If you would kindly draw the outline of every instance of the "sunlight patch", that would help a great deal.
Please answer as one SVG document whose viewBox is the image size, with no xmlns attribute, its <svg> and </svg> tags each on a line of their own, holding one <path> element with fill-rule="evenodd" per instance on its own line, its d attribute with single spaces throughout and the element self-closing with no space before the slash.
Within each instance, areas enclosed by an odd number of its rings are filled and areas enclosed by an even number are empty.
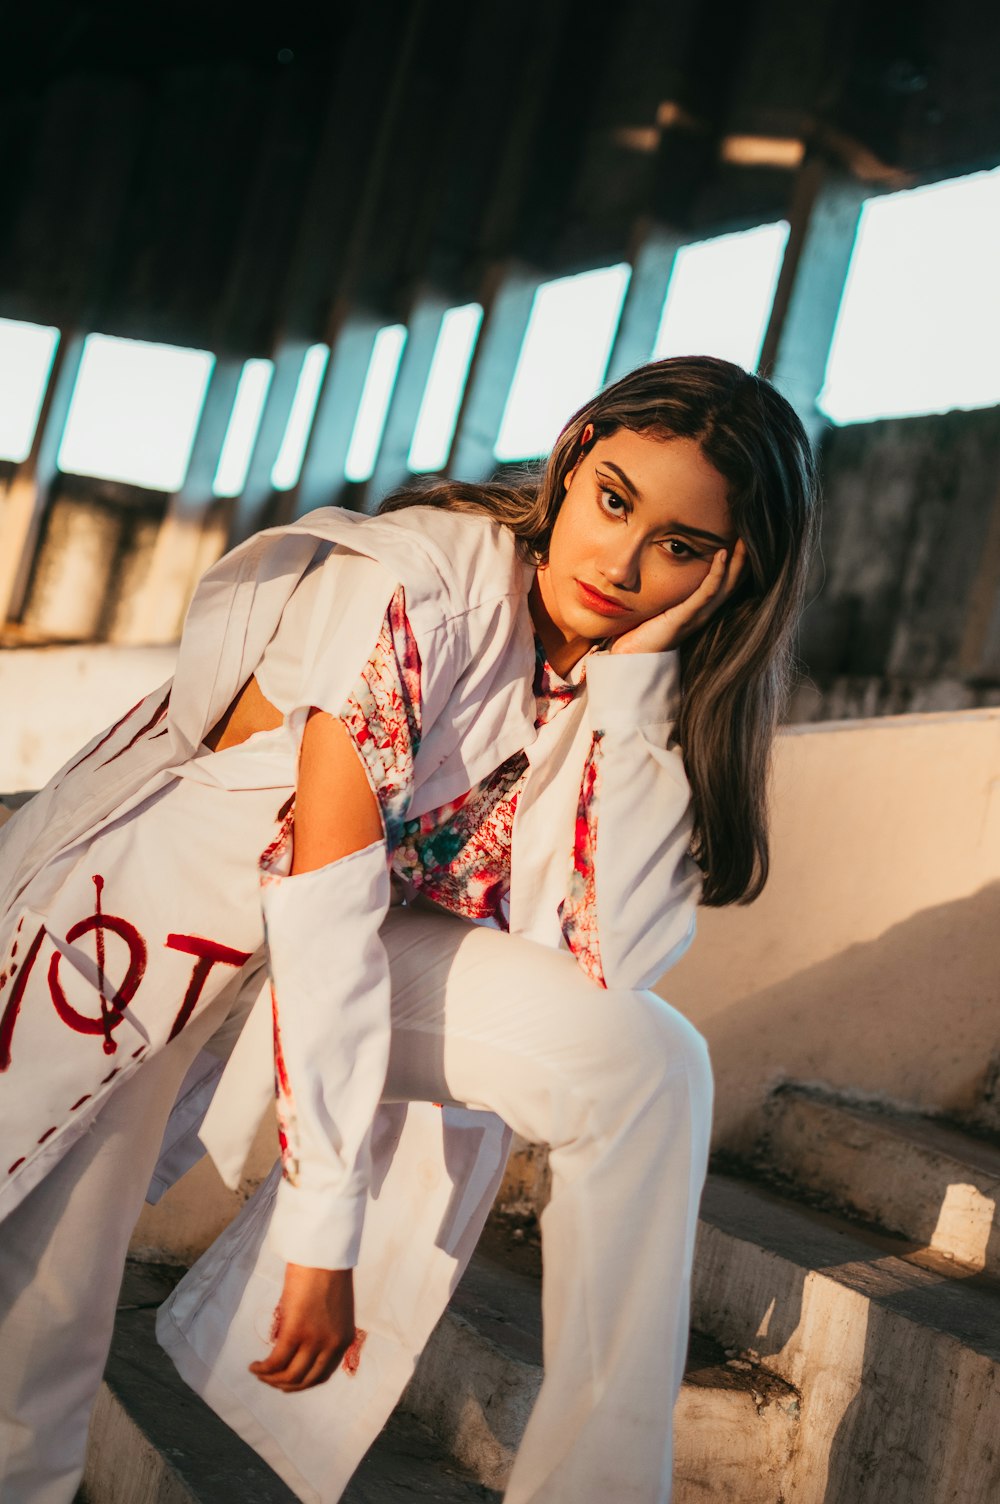
<svg viewBox="0 0 1000 1504">
<path fill-rule="evenodd" d="M 63 472 L 97 477 L 173 493 L 183 486 L 215 356 L 205 351 L 91 334 L 87 336 L 56 463 Z"/>
<path fill-rule="evenodd" d="M 547 453 L 572 413 L 596 393 L 604 378 L 631 270 L 627 263 L 548 282 L 537 289 L 494 450 L 495 459 L 506 461 L 535 458 Z"/>
<path fill-rule="evenodd" d="M 864 204 L 819 402 L 820 409 L 836 424 L 1000 404 L 1000 168 L 995 170 L 871 199 Z"/>
<path fill-rule="evenodd" d="M 652 358 L 705 354 L 729 360 L 752 372 L 756 370 L 770 316 L 789 231 L 788 223 L 783 221 L 681 247 L 675 258 Z"/>
</svg>

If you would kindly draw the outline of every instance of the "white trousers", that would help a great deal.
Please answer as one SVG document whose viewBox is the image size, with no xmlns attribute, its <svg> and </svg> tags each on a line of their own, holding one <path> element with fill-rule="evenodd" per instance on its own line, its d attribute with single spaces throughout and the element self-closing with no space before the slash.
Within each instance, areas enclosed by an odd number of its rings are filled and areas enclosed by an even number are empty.
<svg viewBox="0 0 1000 1504">
<path fill-rule="evenodd" d="M 0 1223 L 0 1499 L 5 1504 L 70 1504 L 83 1471 L 89 1419 L 107 1357 L 128 1243 L 156 1166 L 166 1120 L 190 1064 L 207 1039 L 223 1021 L 236 993 L 230 988 L 161 1051 L 149 1059 L 111 1095 L 89 1129 L 5 1220 Z"/>
<path fill-rule="evenodd" d="M 665 1504 L 670 1494 L 672 1408 L 681 1381 L 687 1338 L 690 1278 L 698 1205 L 707 1162 L 712 1082 L 704 1042 L 691 1025 L 653 993 L 599 989 L 585 978 L 570 955 L 435 912 L 393 909 L 382 927 L 392 975 L 392 1040 L 386 1099 L 442 1102 L 491 1109 L 526 1139 L 551 1146 L 552 1200 L 541 1218 L 545 1378 L 505 1495 L 508 1504 Z M 186 1031 L 119 1091 L 88 1134 L 0 1229 L 0 1412 L 5 1430 L 0 1457 L 0 1495 L 7 1504 L 70 1504 L 81 1471 L 87 1418 L 106 1355 L 120 1267 L 157 1151 L 165 1117 L 197 1040 Z"/>
</svg>

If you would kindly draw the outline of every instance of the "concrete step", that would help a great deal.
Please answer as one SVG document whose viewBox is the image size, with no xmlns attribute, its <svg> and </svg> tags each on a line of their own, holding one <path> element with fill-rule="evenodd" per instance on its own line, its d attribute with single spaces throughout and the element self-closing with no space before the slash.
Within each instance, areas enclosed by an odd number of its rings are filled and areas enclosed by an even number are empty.
<svg viewBox="0 0 1000 1504">
<path fill-rule="evenodd" d="M 551 1184 L 547 1146 L 530 1144 L 515 1134 L 495 1206 L 501 1215 L 522 1216 L 539 1216 L 550 1198 Z"/>
<path fill-rule="evenodd" d="M 830 1215 L 805 1208 L 753 1184 L 713 1174 L 706 1185 L 695 1263 L 693 1321 L 729 1348 L 741 1350 L 792 1385 L 801 1393 L 801 1425 L 784 1493 L 787 1504 L 987 1504 L 1000 1496 L 1000 1289 L 988 1277 L 946 1266 L 930 1267 L 910 1243 L 872 1233 Z"/>
<path fill-rule="evenodd" d="M 186 1386 L 154 1338 L 154 1312 L 182 1271 L 130 1263 L 122 1293 L 111 1354 L 91 1426 L 87 1465 L 77 1504 L 295 1504 L 296 1497 L 283 1481 Z M 397 1411 L 365 1459 L 342 1498 L 342 1504 L 398 1504 L 400 1497 L 442 1504 L 495 1504 L 499 1496 L 472 1478 L 444 1453 L 440 1443 L 417 1418 Z"/>
<path fill-rule="evenodd" d="M 493 1222 L 450 1307 L 435 1330 L 403 1399 L 403 1405 L 426 1422 L 456 1458 L 489 1487 L 503 1489 L 542 1377 L 540 1294 L 537 1260 L 529 1246 L 504 1243 L 504 1228 Z M 693 1333 L 684 1384 L 675 1414 L 675 1476 L 673 1504 L 696 1504 L 709 1500 L 738 1500 L 742 1504 L 782 1504 L 784 1479 L 795 1447 L 800 1403 L 794 1387 L 746 1358 L 727 1354 L 707 1337 Z"/>
<path fill-rule="evenodd" d="M 844 1210 L 934 1250 L 969 1269 L 1000 1275 L 1000 1148 L 943 1123 L 923 1117 L 847 1102 L 812 1089 L 785 1087 L 772 1098 L 760 1154 L 766 1165 Z"/>
</svg>

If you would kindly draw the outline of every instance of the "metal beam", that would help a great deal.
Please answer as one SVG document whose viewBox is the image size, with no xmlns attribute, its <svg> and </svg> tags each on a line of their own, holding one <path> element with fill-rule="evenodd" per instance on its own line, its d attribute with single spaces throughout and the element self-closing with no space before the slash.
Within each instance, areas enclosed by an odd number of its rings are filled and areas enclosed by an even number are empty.
<svg viewBox="0 0 1000 1504">
<path fill-rule="evenodd" d="M 872 195 L 872 186 L 806 162 L 803 171 L 802 191 L 797 209 L 793 208 L 790 238 L 760 367 L 795 408 L 814 445 L 829 423 L 816 405 L 823 386 L 828 358 L 864 200 Z"/>
</svg>

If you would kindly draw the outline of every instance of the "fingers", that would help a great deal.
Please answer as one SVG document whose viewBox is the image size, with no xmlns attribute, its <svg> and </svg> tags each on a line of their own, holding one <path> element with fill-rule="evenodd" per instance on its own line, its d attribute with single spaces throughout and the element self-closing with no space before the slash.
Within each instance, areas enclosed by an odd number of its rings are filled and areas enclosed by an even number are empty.
<svg viewBox="0 0 1000 1504">
<path fill-rule="evenodd" d="M 718 549 L 714 555 L 708 572 L 699 585 L 683 603 L 681 609 L 691 624 L 697 624 L 725 598 L 727 578 L 732 557 L 727 555 L 726 549 Z"/>
<path fill-rule="evenodd" d="M 732 551 L 728 556 L 725 582 L 727 595 L 731 593 L 742 577 L 748 564 L 748 552 L 746 544 L 742 538 L 738 538 Z"/>
<path fill-rule="evenodd" d="M 731 551 L 719 548 L 714 555 L 708 572 L 699 586 L 683 604 L 681 610 L 685 613 L 686 619 L 680 633 L 685 636 L 704 625 L 734 592 L 742 577 L 748 558 L 745 542 L 739 537 Z"/>
<path fill-rule="evenodd" d="M 307 1341 L 295 1342 L 276 1343 L 267 1358 L 249 1365 L 249 1370 L 263 1382 L 285 1392 L 298 1392 L 325 1381 L 338 1366 L 350 1344 L 342 1343 L 332 1347 Z"/>
<path fill-rule="evenodd" d="M 748 552 L 743 539 L 739 537 L 729 555 L 724 557 L 725 562 L 723 578 L 715 606 L 719 606 L 732 595 L 743 577 L 748 561 Z"/>
<path fill-rule="evenodd" d="M 713 612 L 734 592 L 742 577 L 747 563 L 748 555 L 746 546 L 742 538 L 738 538 L 731 552 L 721 548 L 715 554 L 708 574 L 703 582 L 703 588 L 708 599 L 698 604 L 710 606 Z"/>
</svg>

